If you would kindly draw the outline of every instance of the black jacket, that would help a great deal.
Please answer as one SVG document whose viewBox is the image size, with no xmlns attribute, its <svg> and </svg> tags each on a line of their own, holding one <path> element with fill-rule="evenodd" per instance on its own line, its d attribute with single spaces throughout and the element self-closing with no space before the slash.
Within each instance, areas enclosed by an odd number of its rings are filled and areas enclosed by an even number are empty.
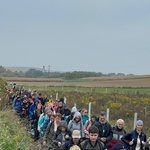
<svg viewBox="0 0 150 150">
<path fill-rule="evenodd" d="M 80 143 L 80 146 L 81 150 L 105 150 L 105 146 L 104 145 L 100 140 L 99 138 L 98 138 L 95 144 L 96 145 L 92 145 L 92 144 L 90 140 L 91 139 L 87 139 Z"/>
<path fill-rule="evenodd" d="M 110 140 L 112 139 L 113 135 L 112 128 L 110 124 L 106 121 L 103 125 L 101 122 L 97 122 L 93 125 L 96 126 L 99 130 L 99 137 L 102 138 L 100 137 L 105 137 L 106 138 L 106 142 L 104 143 L 106 147 L 107 147 Z"/>
<path fill-rule="evenodd" d="M 132 131 L 131 132 L 124 135 L 121 139 L 126 145 L 128 148 L 128 149 L 132 150 L 136 150 L 135 149 L 137 142 L 138 134 L 139 136 L 140 140 L 140 150 L 143 150 L 144 148 L 144 144 L 143 146 L 142 141 L 146 142 L 146 134 L 143 132 L 142 131 L 140 135 L 136 132 L 138 131 L 134 130 Z M 133 145 L 131 147 L 129 144 L 130 141 L 133 141 Z"/>
<path fill-rule="evenodd" d="M 57 130 L 54 135 L 52 139 L 55 146 L 54 147 L 59 149 L 58 146 L 58 142 L 61 142 L 62 144 L 63 136 L 61 133 L 62 133 L 60 129 L 60 127 L 65 127 L 66 129 L 65 135 L 64 136 L 68 135 L 69 137 L 68 139 L 65 138 L 66 143 L 67 142 L 67 140 L 68 142 L 71 137 L 71 133 L 72 134 L 70 130 L 69 130 L 67 126 L 67 122 L 63 120 L 62 120 L 57 128 Z"/>
<path fill-rule="evenodd" d="M 62 150 L 70 150 L 70 146 L 71 147 L 76 144 L 74 144 L 72 137 L 70 140 L 65 143 L 61 149 Z M 77 144 L 76 145 L 79 146 L 81 142 L 85 140 L 87 138 L 80 138 Z"/>
</svg>

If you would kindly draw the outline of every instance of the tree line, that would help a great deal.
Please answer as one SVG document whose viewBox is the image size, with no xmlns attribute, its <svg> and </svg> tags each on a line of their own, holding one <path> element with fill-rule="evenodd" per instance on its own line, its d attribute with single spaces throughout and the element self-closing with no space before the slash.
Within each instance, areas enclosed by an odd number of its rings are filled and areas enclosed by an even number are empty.
<svg viewBox="0 0 150 150">
<path fill-rule="evenodd" d="M 0 76 L 3 77 L 20 77 L 37 78 L 63 78 L 67 80 L 83 78 L 88 77 L 92 77 L 109 76 L 117 76 L 124 75 L 122 76 L 126 75 L 122 73 L 112 73 L 104 74 L 100 72 L 93 72 L 81 71 L 65 72 L 61 73 L 63 72 L 43 72 L 42 70 L 38 70 L 34 68 L 30 68 L 29 70 L 25 71 L 13 71 L 2 66 L 0 66 Z"/>
</svg>

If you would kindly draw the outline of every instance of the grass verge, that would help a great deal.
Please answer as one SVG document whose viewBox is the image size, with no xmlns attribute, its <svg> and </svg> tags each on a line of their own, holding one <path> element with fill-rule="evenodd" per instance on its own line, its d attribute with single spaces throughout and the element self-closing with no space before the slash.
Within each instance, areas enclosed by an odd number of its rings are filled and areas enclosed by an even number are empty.
<svg viewBox="0 0 150 150">
<path fill-rule="evenodd" d="M 12 110 L 2 110 L 4 111 L 0 111 L 0 150 L 27 150 L 36 149 L 34 144 L 31 138 L 23 126 L 20 125 L 19 118 Z"/>
</svg>

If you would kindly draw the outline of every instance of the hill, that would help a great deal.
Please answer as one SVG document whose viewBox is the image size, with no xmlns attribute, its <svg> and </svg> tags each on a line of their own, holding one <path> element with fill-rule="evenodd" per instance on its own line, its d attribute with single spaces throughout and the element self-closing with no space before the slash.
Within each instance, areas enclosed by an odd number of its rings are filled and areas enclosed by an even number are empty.
<svg viewBox="0 0 150 150">
<path fill-rule="evenodd" d="M 9 70 L 13 72 L 17 71 L 18 73 L 20 71 L 25 72 L 32 68 L 33 68 L 37 70 L 43 70 L 41 68 L 27 67 L 3 67 L 7 70 Z"/>
</svg>

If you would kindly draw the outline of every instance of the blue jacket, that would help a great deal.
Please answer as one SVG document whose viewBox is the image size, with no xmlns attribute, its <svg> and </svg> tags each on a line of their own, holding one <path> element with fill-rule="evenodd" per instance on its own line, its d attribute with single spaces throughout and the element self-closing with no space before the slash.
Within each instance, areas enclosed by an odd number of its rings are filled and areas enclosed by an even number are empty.
<svg viewBox="0 0 150 150">
<path fill-rule="evenodd" d="M 17 111 L 20 111 L 21 109 L 21 100 L 20 100 L 16 98 L 15 100 L 14 98 L 13 105 L 13 109 Z"/>
<path fill-rule="evenodd" d="M 29 110 L 29 118 L 32 119 L 32 116 L 34 112 L 35 106 L 34 102 L 33 104 L 30 105 Z"/>
<path fill-rule="evenodd" d="M 41 128 L 41 129 L 44 133 L 47 127 L 50 122 L 50 121 L 49 117 L 45 117 L 47 118 L 45 119 Z"/>
</svg>

